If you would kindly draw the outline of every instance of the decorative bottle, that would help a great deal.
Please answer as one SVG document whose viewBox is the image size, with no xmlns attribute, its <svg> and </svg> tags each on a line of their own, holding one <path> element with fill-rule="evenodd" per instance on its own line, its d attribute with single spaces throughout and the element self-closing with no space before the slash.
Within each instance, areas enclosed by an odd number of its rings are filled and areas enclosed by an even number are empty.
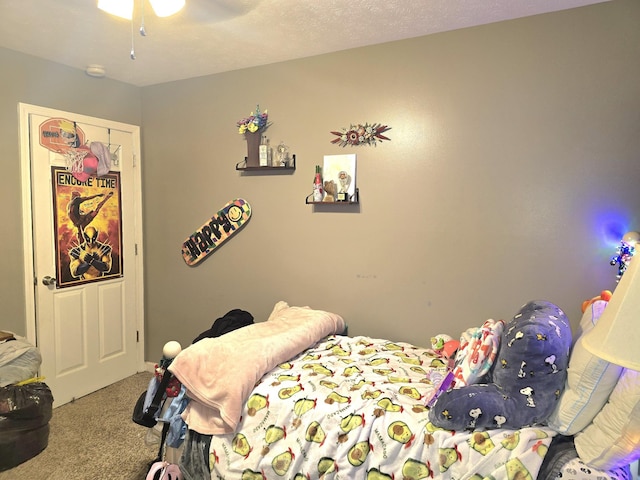
<svg viewBox="0 0 640 480">
<path fill-rule="evenodd" d="M 269 166 L 268 157 L 268 147 L 266 135 L 261 136 L 261 142 L 259 148 L 259 166 L 264 167 Z"/>
<path fill-rule="evenodd" d="M 315 175 L 313 189 L 313 202 L 323 202 L 323 188 L 322 179 L 320 171 L 320 166 L 318 165 L 316 166 Z"/>
<path fill-rule="evenodd" d="M 273 148 L 271 146 L 270 141 L 267 137 L 267 157 L 268 165 L 272 167 L 274 167 L 279 166 L 274 158 L 273 152 Z"/>
</svg>

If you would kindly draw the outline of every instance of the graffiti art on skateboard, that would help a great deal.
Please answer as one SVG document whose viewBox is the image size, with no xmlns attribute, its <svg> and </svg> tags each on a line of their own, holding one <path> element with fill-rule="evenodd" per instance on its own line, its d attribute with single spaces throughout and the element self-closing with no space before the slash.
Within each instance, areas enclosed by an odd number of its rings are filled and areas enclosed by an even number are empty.
<svg viewBox="0 0 640 480">
<path fill-rule="evenodd" d="M 248 202 L 243 199 L 238 198 L 229 202 L 216 213 L 204 224 L 184 241 L 182 247 L 182 253 L 184 260 L 188 265 L 192 266 L 197 264 L 213 252 L 222 244 L 238 232 L 251 216 L 251 208 Z"/>
</svg>

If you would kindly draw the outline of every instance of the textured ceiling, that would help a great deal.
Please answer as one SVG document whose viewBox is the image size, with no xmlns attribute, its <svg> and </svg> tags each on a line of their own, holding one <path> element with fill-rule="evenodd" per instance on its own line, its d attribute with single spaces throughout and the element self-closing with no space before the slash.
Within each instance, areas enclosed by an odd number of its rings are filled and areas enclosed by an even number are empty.
<svg viewBox="0 0 640 480">
<path fill-rule="evenodd" d="M 114 17 L 97 9 L 97 0 L 0 0 L 0 46 L 84 70 L 90 63 L 105 66 L 107 77 L 139 86 L 143 86 L 211 74 L 429 34 L 598 3 L 604 0 L 187 0 L 186 7 L 178 14 L 169 18 L 157 18 L 144 0 L 135 0 L 136 8 L 133 23 Z M 146 36 L 139 35 L 143 11 Z M 129 58 L 133 47 L 136 59 Z"/>
</svg>

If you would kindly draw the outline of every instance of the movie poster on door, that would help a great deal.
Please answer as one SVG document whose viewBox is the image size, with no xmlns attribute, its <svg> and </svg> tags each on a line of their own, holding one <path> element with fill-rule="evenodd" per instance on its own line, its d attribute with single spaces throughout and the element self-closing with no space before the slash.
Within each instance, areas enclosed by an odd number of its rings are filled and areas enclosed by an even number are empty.
<svg viewBox="0 0 640 480">
<path fill-rule="evenodd" d="M 88 283 L 123 277 L 122 244 L 122 221 L 120 172 L 110 172 L 101 176 L 91 176 L 84 181 L 80 181 L 67 169 L 60 167 L 52 167 L 53 196 L 56 257 L 57 289 Z"/>
</svg>

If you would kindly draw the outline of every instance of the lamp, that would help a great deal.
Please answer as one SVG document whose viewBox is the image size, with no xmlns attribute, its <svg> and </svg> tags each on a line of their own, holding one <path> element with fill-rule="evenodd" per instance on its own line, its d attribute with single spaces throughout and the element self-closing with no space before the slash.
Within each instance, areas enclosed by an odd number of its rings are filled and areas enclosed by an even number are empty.
<svg viewBox="0 0 640 480">
<path fill-rule="evenodd" d="M 585 334 L 582 341 L 585 348 L 593 354 L 611 363 L 633 370 L 640 371 L 640 259 L 630 259 L 628 265 L 601 316 L 591 331 Z"/>
<path fill-rule="evenodd" d="M 131 21 L 133 17 L 134 0 L 98 0 L 98 8 L 106 12 Z M 162 17 L 170 16 L 181 10 L 185 4 L 185 0 L 149 0 L 153 9 L 157 16 Z"/>
</svg>

